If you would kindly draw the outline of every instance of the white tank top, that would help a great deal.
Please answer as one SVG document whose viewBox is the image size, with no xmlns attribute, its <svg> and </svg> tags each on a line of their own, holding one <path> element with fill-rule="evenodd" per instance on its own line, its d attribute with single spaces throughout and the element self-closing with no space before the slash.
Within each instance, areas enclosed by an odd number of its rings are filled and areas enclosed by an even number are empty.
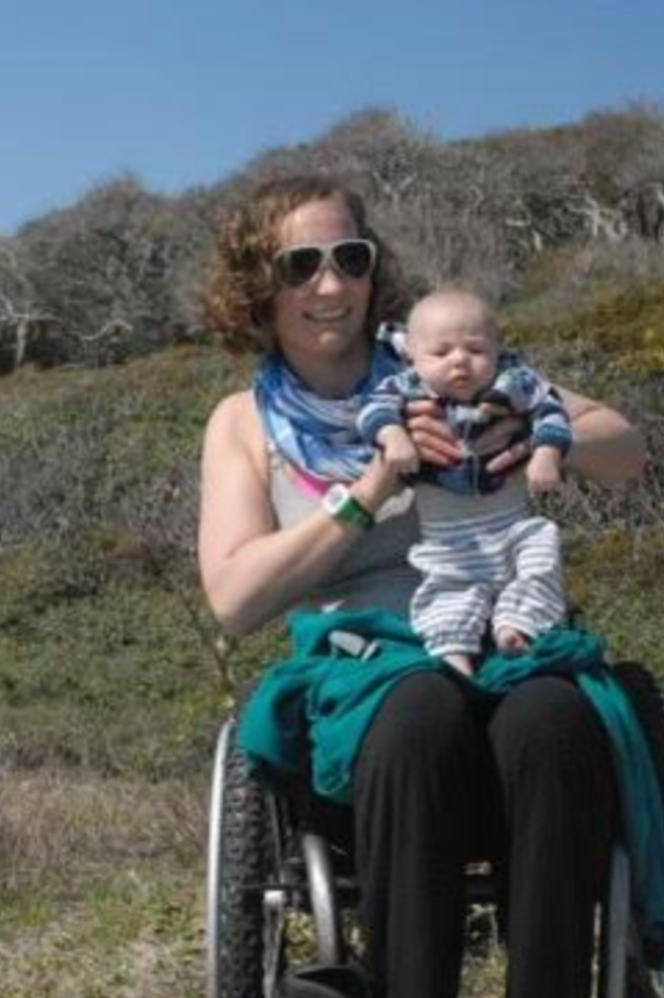
<svg viewBox="0 0 664 998">
<path fill-rule="evenodd" d="M 317 609 L 358 609 L 379 608 L 407 615 L 410 599 L 420 579 L 419 574 L 405 561 L 408 550 L 418 539 L 418 522 L 411 492 L 405 492 L 387 503 L 379 512 L 375 526 L 359 537 L 358 542 L 335 568 L 334 575 L 300 604 L 298 608 Z M 291 476 L 281 455 L 270 447 L 271 498 L 280 525 L 289 526 L 301 521 L 315 512 L 320 502 L 319 498 L 304 491 Z"/>
</svg>

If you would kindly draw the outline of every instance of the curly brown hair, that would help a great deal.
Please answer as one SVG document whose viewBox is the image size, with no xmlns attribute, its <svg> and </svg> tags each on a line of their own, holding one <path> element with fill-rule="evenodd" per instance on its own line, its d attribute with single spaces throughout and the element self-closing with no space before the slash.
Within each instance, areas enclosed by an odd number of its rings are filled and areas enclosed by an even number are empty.
<svg viewBox="0 0 664 998">
<path fill-rule="evenodd" d="M 378 257 L 372 280 L 373 287 L 367 317 L 367 329 L 373 334 L 380 322 L 403 320 L 412 302 L 395 256 L 367 222 L 365 206 L 361 197 L 336 179 L 328 175 L 312 174 L 285 177 L 262 184 L 220 218 L 203 301 L 206 328 L 220 336 L 228 350 L 236 354 L 261 353 L 274 349 L 270 328 L 274 297 L 279 287 L 272 260 L 279 248 L 278 233 L 280 223 L 289 214 L 306 203 L 334 198 L 342 199 L 354 220 L 360 237 L 373 240 L 378 248 Z"/>
</svg>

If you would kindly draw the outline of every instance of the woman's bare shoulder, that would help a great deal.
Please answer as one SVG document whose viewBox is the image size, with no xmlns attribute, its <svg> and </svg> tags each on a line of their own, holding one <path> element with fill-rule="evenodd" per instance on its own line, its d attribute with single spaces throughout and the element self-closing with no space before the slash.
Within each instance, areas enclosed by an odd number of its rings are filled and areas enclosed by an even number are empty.
<svg viewBox="0 0 664 998">
<path fill-rule="evenodd" d="M 213 411 L 209 421 L 209 426 L 239 418 L 246 419 L 257 416 L 253 393 L 249 390 L 230 394 L 221 399 Z"/>
<path fill-rule="evenodd" d="M 252 391 L 241 391 L 225 397 L 218 403 L 208 421 L 206 434 L 215 436 L 220 434 L 224 435 L 231 430 L 234 439 L 249 439 L 255 437 L 262 438 L 262 428 Z"/>
<path fill-rule="evenodd" d="M 266 444 L 262 426 L 252 391 L 243 391 L 227 396 L 218 403 L 208 422 L 205 435 L 205 452 L 242 453 L 260 466 L 265 465 Z"/>
</svg>

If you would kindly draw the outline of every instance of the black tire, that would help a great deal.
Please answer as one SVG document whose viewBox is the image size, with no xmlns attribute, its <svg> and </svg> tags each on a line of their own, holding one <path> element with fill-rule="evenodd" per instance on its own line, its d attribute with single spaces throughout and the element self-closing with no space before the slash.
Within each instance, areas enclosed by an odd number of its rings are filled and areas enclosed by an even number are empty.
<svg viewBox="0 0 664 998">
<path fill-rule="evenodd" d="M 271 820 L 268 797 L 264 789 L 250 774 L 244 754 L 236 744 L 236 724 L 229 729 L 225 755 L 223 778 L 224 785 L 219 818 L 221 825 L 218 850 L 218 882 L 215 919 L 216 938 L 209 938 L 208 945 L 215 948 L 216 969 L 209 982 L 207 998 L 271 998 L 265 980 L 267 966 L 273 967 L 272 980 L 276 984 L 276 967 L 281 967 L 282 927 L 266 909 L 262 887 L 277 877 L 278 851 Z"/>
</svg>

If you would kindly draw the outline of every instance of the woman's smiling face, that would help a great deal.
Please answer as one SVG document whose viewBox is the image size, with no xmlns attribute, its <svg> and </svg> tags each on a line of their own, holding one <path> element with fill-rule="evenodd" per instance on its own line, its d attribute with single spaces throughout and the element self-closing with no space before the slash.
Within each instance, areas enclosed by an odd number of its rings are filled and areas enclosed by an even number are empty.
<svg viewBox="0 0 664 998">
<path fill-rule="evenodd" d="M 370 275 L 357 279 L 343 275 L 326 263 L 310 280 L 297 287 L 281 287 L 275 296 L 272 320 L 273 332 L 280 350 L 291 364 L 305 375 L 310 365 L 325 361 L 362 359 L 365 363 L 369 355 L 369 341 L 364 328 L 372 290 Z M 347 206 L 340 196 L 306 203 L 285 216 L 279 228 L 280 249 L 297 246 L 327 246 L 341 240 L 358 237 L 357 226 Z"/>
</svg>

